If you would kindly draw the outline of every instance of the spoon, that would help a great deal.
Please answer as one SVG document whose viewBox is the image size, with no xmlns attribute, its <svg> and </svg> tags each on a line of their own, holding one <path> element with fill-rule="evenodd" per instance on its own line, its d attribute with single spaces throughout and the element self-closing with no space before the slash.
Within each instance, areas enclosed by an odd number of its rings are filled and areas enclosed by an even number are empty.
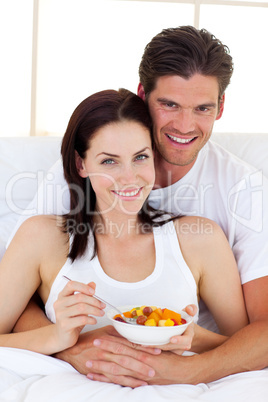
<svg viewBox="0 0 268 402">
<path fill-rule="evenodd" d="M 120 315 L 124 322 L 134 325 L 136 325 L 136 319 L 132 318 L 128 318 L 124 316 L 122 312 L 110 303 L 96 295 L 95 293 L 92 297 L 93 297 L 103 302 L 108 305 L 116 311 Z M 71 279 L 64 275 L 62 276 L 69 281 L 71 281 Z"/>
</svg>

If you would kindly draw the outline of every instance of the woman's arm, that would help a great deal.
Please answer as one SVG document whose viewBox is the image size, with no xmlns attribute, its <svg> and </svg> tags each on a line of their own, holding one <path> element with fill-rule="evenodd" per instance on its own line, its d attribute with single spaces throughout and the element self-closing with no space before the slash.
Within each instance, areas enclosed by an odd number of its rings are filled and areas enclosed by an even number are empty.
<svg viewBox="0 0 268 402">
<path fill-rule="evenodd" d="M 66 243 L 62 236 L 54 218 L 38 216 L 30 219 L 21 226 L 7 250 L 0 264 L 0 309 L 1 313 L 0 328 L 0 345 L 26 349 L 45 354 L 52 354 L 75 344 L 82 329 L 87 324 L 91 325 L 97 321 L 90 315 L 103 315 L 101 303 L 92 296 L 94 289 L 87 285 L 76 282 L 69 282 L 60 294 L 57 302 L 60 306 L 56 324 L 49 325 L 38 329 L 33 329 L 20 333 L 10 333 L 33 295 L 37 289 L 43 295 L 49 292 L 50 284 L 42 279 L 47 275 L 47 271 L 54 267 L 48 276 L 55 277 L 61 265 L 52 263 L 62 254 L 66 256 Z"/>
</svg>

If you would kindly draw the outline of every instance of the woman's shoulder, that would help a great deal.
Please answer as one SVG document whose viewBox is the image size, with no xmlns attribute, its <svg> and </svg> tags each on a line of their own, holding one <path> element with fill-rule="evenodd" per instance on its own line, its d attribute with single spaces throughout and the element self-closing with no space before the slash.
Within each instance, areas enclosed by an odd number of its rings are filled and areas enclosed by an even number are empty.
<svg viewBox="0 0 268 402">
<path fill-rule="evenodd" d="M 37 230 L 41 228 L 44 229 L 59 229 L 60 225 L 62 225 L 63 219 L 62 217 L 54 215 L 35 215 L 37 216 L 32 216 L 28 218 L 23 222 L 18 230 L 23 231 L 33 230 Z"/>
<path fill-rule="evenodd" d="M 204 217 L 198 216 L 184 216 L 174 220 L 174 224 L 178 237 L 181 242 L 191 242 L 192 246 L 194 244 L 200 248 L 206 245 L 210 245 L 214 242 L 219 238 L 221 239 L 225 236 L 220 226 L 214 221 Z"/>
<path fill-rule="evenodd" d="M 58 216 L 52 215 L 39 215 L 28 218 L 24 221 L 18 229 L 14 237 L 14 242 L 24 238 L 24 242 L 30 242 L 32 245 L 40 243 L 41 244 L 53 244 L 64 241 L 62 240 L 67 238 L 67 234 L 62 230 L 63 224 L 63 218 Z"/>
<path fill-rule="evenodd" d="M 207 271 L 211 265 L 207 263 L 216 256 L 223 252 L 227 251 L 229 249 L 229 245 L 225 235 L 219 225 L 215 222 L 209 219 L 197 216 L 186 216 L 175 220 L 174 223 L 178 240 L 182 254 L 196 281 L 196 283 L 199 283 L 200 279 Z"/>
</svg>

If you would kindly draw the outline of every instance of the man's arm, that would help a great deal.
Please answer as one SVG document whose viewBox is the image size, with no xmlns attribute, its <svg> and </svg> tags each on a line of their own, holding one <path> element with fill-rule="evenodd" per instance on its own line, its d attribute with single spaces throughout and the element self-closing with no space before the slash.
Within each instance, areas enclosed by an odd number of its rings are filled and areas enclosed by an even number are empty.
<svg viewBox="0 0 268 402">
<path fill-rule="evenodd" d="M 203 353 L 198 355 L 188 356 L 179 356 L 171 352 L 164 352 L 157 356 L 145 355 L 142 361 L 151 367 L 155 370 L 155 376 L 152 378 L 143 378 L 150 384 L 171 384 L 180 383 L 197 384 L 202 382 L 207 383 L 235 373 L 257 370 L 265 368 L 268 364 L 268 345 L 267 341 L 268 337 L 268 277 L 264 277 L 247 283 L 243 287 L 244 295 L 250 321 L 250 324 L 238 331 L 221 345 L 212 350 Z M 91 361 L 91 370 L 95 372 L 92 378 L 99 381 L 107 381 L 100 373 L 102 362 L 98 361 Z M 109 350 L 109 347 L 105 341 L 100 339 L 99 346 L 102 350 Z M 124 353 L 129 353 L 126 349 Z"/>
<path fill-rule="evenodd" d="M 13 329 L 13 332 L 16 333 L 22 332 L 35 329 L 46 326 L 52 324 L 45 314 L 43 310 L 42 302 L 40 298 L 37 293 L 36 293 L 29 302 L 27 307 L 16 323 Z"/>
<path fill-rule="evenodd" d="M 250 324 L 238 331 L 223 344 L 215 349 L 205 353 L 187 358 L 183 361 L 181 358 L 176 365 L 177 376 L 180 382 L 196 384 L 202 382 L 210 382 L 235 373 L 262 369 L 268 366 L 268 290 L 268 276 L 247 283 L 243 285 L 244 296 L 250 322 Z M 154 359 L 158 364 L 152 365 L 156 372 L 156 376 L 149 383 L 166 383 L 163 377 L 164 372 L 159 366 L 160 359 Z M 150 357 L 146 363 L 150 364 Z"/>
</svg>

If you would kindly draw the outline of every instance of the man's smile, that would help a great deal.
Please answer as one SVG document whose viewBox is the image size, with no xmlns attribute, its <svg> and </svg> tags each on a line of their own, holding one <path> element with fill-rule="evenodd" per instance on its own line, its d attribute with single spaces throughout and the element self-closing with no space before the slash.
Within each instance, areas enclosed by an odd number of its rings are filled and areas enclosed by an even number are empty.
<svg viewBox="0 0 268 402">
<path fill-rule="evenodd" d="M 173 136 L 169 134 L 166 134 L 167 136 L 168 137 L 174 141 L 182 144 L 186 144 L 190 142 L 196 138 L 197 137 L 187 138 L 182 138 Z"/>
</svg>

